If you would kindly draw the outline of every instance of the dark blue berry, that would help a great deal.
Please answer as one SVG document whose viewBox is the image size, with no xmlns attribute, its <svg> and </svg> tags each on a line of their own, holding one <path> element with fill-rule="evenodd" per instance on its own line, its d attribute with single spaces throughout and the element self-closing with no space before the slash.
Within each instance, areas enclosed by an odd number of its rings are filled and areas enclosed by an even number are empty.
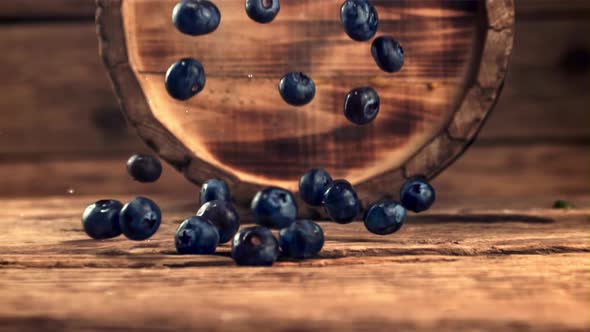
<svg viewBox="0 0 590 332">
<path fill-rule="evenodd" d="M 348 181 L 342 180 L 336 180 L 329 185 L 324 193 L 322 202 L 327 215 L 334 221 L 341 224 L 351 223 L 360 211 L 360 204 L 357 195 L 352 186 Z"/>
<path fill-rule="evenodd" d="M 177 253 L 182 254 L 214 254 L 219 243 L 219 234 L 217 229 L 211 221 L 203 217 L 190 217 L 182 222 L 175 233 L 175 242 Z"/>
<path fill-rule="evenodd" d="M 219 243 L 224 243 L 229 242 L 239 229 L 240 223 L 240 217 L 238 213 L 231 203 L 219 200 L 215 200 L 206 203 L 198 210 L 197 215 L 205 218 L 209 220 L 217 227 L 219 234 Z"/>
<path fill-rule="evenodd" d="M 91 238 L 99 240 L 100 239 L 105 239 L 117 237 L 121 234 L 121 229 L 119 223 L 119 213 L 123 206 L 121 202 L 114 200 L 101 200 L 88 206 L 83 214 L 82 223 L 84 230 Z"/>
<path fill-rule="evenodd" d="M 254 215 L 257 224 L 271 228 L 280 229 L 288 226 L 296 219 L 298 212 L 298 207 L 292 193 L 284 189 L 273 187 L 269 187 L 257 193 L 251 204 L 251 209 Z"/>
<path fill-rule="evenodd" d="M 284 101 L 293 106 L 302 106 L 311 102 L 315 95 L 315 84 L 313 80 L 303 73 L 299 72 L 291 72 L 284 76 L 279 83 L 279 91 Z"/>
<path fill-rule="evenodd" d="M 380 105 L 380 99 L 376 91 L 370 87 L 361 87 L 353 90 L 347 95 L 344 108 L 344 114 L 348 120 L 358 125 L 364 125 L 374 120 L 378 116 Z"/>
<path fill-rule="evenodd" d="M 197 60 L 189 58 L 184 58 L 172 65 L 168 70 L 165 77 L 165 84 L 168 94 L 172 97 L 179 100 L 185 100 L 189 99 L 202 91 L 206 83 L 206 77 L 204 69 L 201 63 Z"/>
<path fill-rule="evenodd" d="M 364 218 L 365 227 L 372 233 L 380 235 L 388 235 L 397 232 L 403 225 L 406 214 L 406 210 L 400 203 L 392 201 L 384 201 L 372 205 L 367 212 Z"/>
<path fill-rule="evenodd" d="M 172 19 L 174 24 L 179 31 L 185 34 L 196 36 L 210 33 L 216 30 L 220 23 L 221 17 L 220 11 L 212 2 L 205 0 L 183 0 L 174 7 Z"/>
<path fill-rule="evenodd" d="M 207 202 L 216 200 L 231 201 L 231 194 L 228 186 L 224 180 L 218 179 L 209 179 L 202 185 L 200 193 L 200 200 L 201 206 Z"/>
<path fill-rule="evenodd" d="M 324 244 L 324 236 L 322 228 L 317 224 L 309 220 L 297 220 L 288 227 L 279 231 L 279 242 L 283 255 L 288 257 L 301 259 L 310 258 L 318 254 L 321 250 Z"/>
<path fill-rule="evenodd" d="M 128 238 L 132 240 L 139 241 L 146 240 L 156 233 L 161 223 L 161 212 L 158 206 L 150 199 L 142 197 L 137 197 L 125 205 L 120 212 L 119 220 L 122 233 Z"/>
<path fill-rule="evenodd" d="M 147 155 L 136 154 L 129 158 L 127 162 L 127 169 L 130 176 L 137 181 L 145 183 L 155 182 L 159 179 L 162 173 L 162 166 L 159 160 L 153 156 Z"/>
<path fill-rule="evenodd" d="M 246 0 L 245 5 L 246 11 L 248 16 L 253 20 L 259 23 L 268 23 L 274 20 L 280 10 L 280 0 Z M 265 2 L 267 3 L 265 6 Z"/>
<path fill-rule="evenodd" d="M 366 41 L 372 38 L 377 32 L 379 20 L 377 12 L 374 6 L 367 0 L 346 0 L 341 7 L 341 21 L 345 31 L 350 38 L 357 41 Z"/>
<path fill-rule="evenodd" d="M 403 185 L 400 191 L 400 200 L 402 205 L 407 209 L 414 212 L 421 212 L 429 209 L 435 201 L 436 196 L 434 188 L 423 178 L 418 177 L 409 180 Z"/>
<path fill-rule="evenodd" d="M 391 73 L 397 72 L 401 70 L 404 64 L 404 51 L 400 43 L 391 37 L 387 36 L 382 36 L 375 39 L 372 44 L 371 53 L 376 63 L 381 70 Z"/>
<path fill-rule="evenodd" d="M 261 226 L 255 226 L 242 229 L 233 237 L 231 254 L 233 259 L 238 265 L 255 266 L 270 266 L 277 260 L 279 253 L 279 247 L 278 242 L 270 230 Z"/>
<path fill-rule="evenodd" d="M 301 197 L 303 201 L 310 205 L 315 206 L 321 206 L 324 193 L 327 185 L 332 182 L 331 176 L 323 169 L 312 169 L 309 171 L 300 178 L 299 187 L 299 192 Z"/>
</svg>

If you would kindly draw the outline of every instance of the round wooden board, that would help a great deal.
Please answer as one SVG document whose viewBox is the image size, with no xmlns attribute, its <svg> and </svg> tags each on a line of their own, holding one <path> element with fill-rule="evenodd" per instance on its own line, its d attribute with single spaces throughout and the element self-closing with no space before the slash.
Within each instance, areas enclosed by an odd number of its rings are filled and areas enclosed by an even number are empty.
<svg viewBox="0 0 590 332">
<path fill-rule="evenodd" d="M 496 101 L 501 90 L 512 49 L 514 29 L 514 5 L 512 0 L 372 0 L 380 15 L 380 35 L 392 35 L 403 43 L 407 58 L 405 68 L 398 74 L 385 74 L 376 67 L 370 55 L 370 42 L 361 43 L 350 40 L 341 29 L 338 13 L 342 0 L 311 1 L 283 1 L 280 16 L 270 25 L 255 24 L 245 15 L 242 0 L 214 0 L 222 13 L 222 25 L 211 35 L 191 38 L 176 31 L 169 17 L 177 0 L 98 0 L 97 22 L 102 55 L 127 118 L 150 147 L 198 185 L 210 177 L 220 177 L 228 181 L 237 202 L 247 204 L 255 192 L 265 185 L 276 185 L 296 191 L 299 176 L 311 167 L 324 167 L 336 178 L 344 178 L 353 183 L 364 202 L 396 195 L 401 181 L 414 175 L 435 176 L 450 164 L 470 145 Z M 201 94 L 186 102 L 175 101 L 166 94 L 163 82 L 166 69 L 177 60 L 188 56 L 198 58 L 207 70 L 207 86 Z M 382 101 L 380 115 L 372 124 L 360 127 L 347 122 L 342 113 L 343 100 L 350 89 L 361 86 L 373 86 L 379 93 Z M 304 71 L 316 81 L 318 93 L 312 104 L 299 108 L 290 107 L 281 100 L 277 90 L 278 79 L 289 71 Z"/>
</svg>

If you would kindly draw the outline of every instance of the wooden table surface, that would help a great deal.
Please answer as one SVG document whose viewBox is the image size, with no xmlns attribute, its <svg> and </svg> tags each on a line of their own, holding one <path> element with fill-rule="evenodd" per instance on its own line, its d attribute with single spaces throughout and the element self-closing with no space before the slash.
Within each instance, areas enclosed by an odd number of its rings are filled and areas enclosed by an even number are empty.
<svg viewBox="0 0 590 332">
<path fill-rule="evenodd" d="M 222 245 L 215 256 L 181 256 L 174 253 L 173 234 L 182 218 L 194 212 L 193 204 L 163 197 L 157 199 L 163 207 L 165 221 L 156 236 L 146 242 L 134 242 L 121 238 L 103 241 L 89 240 L 81 229 L 80 214 L 89 197 L 18 199 L 4 201 L 0 219 L 0 275 L 0 331 L 77 330 L 178 330 L 184 328 L 202 331 L 423 331 L 587 331 L 590 327 L 590 255 L 590 210 L 476 210 L 436 209 L 430 213 L 410 218 L 404 228 L 396 235 L 381 237 L 367 233 L 361 223 L 346 225 L 322 223 L 328 240 L 319 257 L 305 261 L 280 261 L 271 268 L 236 267 L 229 256 L 229 245 Z"/>
</svg>

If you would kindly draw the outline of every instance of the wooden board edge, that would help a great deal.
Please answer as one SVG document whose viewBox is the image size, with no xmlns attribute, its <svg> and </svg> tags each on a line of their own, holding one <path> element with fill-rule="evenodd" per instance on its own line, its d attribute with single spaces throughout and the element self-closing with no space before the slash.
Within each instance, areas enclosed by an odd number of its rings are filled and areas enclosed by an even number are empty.
<svg viewBox="0 0 590 332">
<path fill-rule="evenodd" d="M 483 32 L 484 36 L 480 52 L 480 62 L 473 82 L 469 83 L 464 97 L 445 129 L 422 148 L 401 167 L 403 177 L 407 179 L 416 176 L 422 176 L 431 179 L 441 173 L 463 154 L 475 140 L 480 130 L 496 105 L 503 88 L 513 48 L 515 24 L 515 5 L 513 0 L 486 0 L 483 14 L 488 22 Z"/>
</svg>

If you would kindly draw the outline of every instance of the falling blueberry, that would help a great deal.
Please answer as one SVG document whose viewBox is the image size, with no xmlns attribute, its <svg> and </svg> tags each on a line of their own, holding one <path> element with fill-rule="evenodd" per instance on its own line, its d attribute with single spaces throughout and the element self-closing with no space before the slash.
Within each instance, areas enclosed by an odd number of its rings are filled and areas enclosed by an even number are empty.
<svg viewBox="0 0 590 332">
<path fill-rule="evenodd" d="M 374 59 L 379 68 L 385 72 L 394 73 L 400 71 L 404 64 L 404 50 L 399 42 L 391 37 L 387 36 L 381 36 L 373 40 L 371 52 Z"/>
<path fill-rule="evenodd" d="M 87 235 L 96 240 L 118 237 L 121 233 L 121 229 L 119 223 L 119 213 L 123 206 L 121 202 L 114 200 L 100 200 L 88 206 L 83 213 L 82 222 L 83 228 Z"/>
<path fill-rule="evenodd" d="M 403 225 L 406 214 L 406 210 L 400 203 L 392 201 L 384 201 L 372 205 L 367 212 L 364 218 L 365 227 L 372 233 L 380 235 L 388 235 L 397 232 Z"/>
<path fill-rule="evenodd" d="M 269 229 L 261 226 L 255 226 L 242 229 L 233 237 L 231 254 L 233 259 L 238 265 L 255 266 L 270 266 L 277 260 L 279 253 L 279 246 L 277 240 Z"/>
<path fill-rule="evenodd" d="M 279 84 L 279 91 L 284 101 L 293 106 L 302 106 L 311 102 L 315 95 L 315 90 L 316 90 L 314 81 L 305 74 L 300 72 L 292 72 L 285 75 L 281 80 Z"/>
<path fill-rule="evenodd" d="M 280 229 L 288 226 L 296 219 L 298 212 L 298 207 L 294 197 L 291 192 L 281 188 L 269 187 L 257 193 L 251 203 L 251 209 L 257 224 L 271 228 Z"/>
<path fill-rule="evenodd" d="M 190 217 L 182 222 L 175 233 L 175 245 L 178 254 L 214 254 L 219 243 L 219 234 L 217 229 L 211 221 L 203 217 Z"/>
<path fill-rule="evenodd" d="M 154 182 L 158 180 L 162 173 L 162 165 L 158 159 L 150 155 L 137 154 L 130 157 L 127 162 L 127 169 L 130 176 L 134 179 L 139 182 L 146 183 Z"/>
<path fill-rule="evenodd" d="M 341 224 L 351 223 L 360 211 L 360 203 L 357 194 L 350 183 L 345 180 L 336 180 L 329 185 L 324 193 L 322 202 L 327 215 L 334 221 Z"/>
<path fill-rule="evenodd" d="M 401 204 L 407 209 L 418 213 L 429 209 L 435 201 L 436 196 L 434 188 L 422 177 L 416 177 L 409 180 L 402 186 L 400 194 L 401 199 Z"/>
<path fill-rule="evenodd" d="M 246 0 L 245 5 L 246 11 L 248 16 L 253 20 L 259 23 L 269 23 L 275 19 L 280 10 L 280 0 Z"/>
<path fill-rule="evenodd" d="M 201 205 L 207 202 L 215 200 L 231 201 L 231 194 L 229 188 L 227 184 L 224 180 L 220 179 L 209 179 L 202 185 L 200 193 L 200 201 Z"/>
<path fill-rule="evenodd" d="M 194 36 L 202 35 L 210 33 L 216 30 L 220 23 L 221 17 L 220 11 L 212 2 L 205 0 L 183 0 L 174 7 L 172 18 L 174 25 L 182 33 Z"/>
<path fill-rule="evenodd" d="M 187 100 L 202 91 L 206 83 L 206 77 L 204 69 L 201 63 L 197 60 L 189 58 L 184 58 L 172 65 L 168 70 L 165 77 L 165 84 L 168 94 L 172 97 L 178 100 Z"/>
<path fill-rule="evenodd" d="M 359 41 L 366 41 L 372 38 L 377 32 L 379 21 L 377 12 L 374 6 L 367 0 L 346 0 L 341 7 L 341 22 L 347 35 L 354 40 Z"/>
<path fill-rule="evenodd" d="M 120 212 L 119 220 L 122 233 L 131 240 L 139 241 L 146 240 L 156 233 L 161 223 L 161 212 L 159 207 L 150 199 L 142 197 L 137 197 L 125 205 Z"/>
<path fill-rule="evenodd" d="M 301 259 L 310 258 L 318 254 L 321 250 L 324 244 L 324 236 L 322 228 L 317 224 L 309 220 L 297 220 L 288 227 L 279 231 L 279 243 L 283 254 L 288 257 Z"/>
<path fill-rule="evenodd" d="M 311 169 L 305 174 L 300 178 L 299 187 L 299 192 L 301 197 L 303 201 L 310 205 L 315 206 L 321 206 L 322 202 L 323 194 L 325 190 L 327 185 L 332 182 L 331 176 L 323 169 Z"/>
<path fill-rule="evenodd" d="M 380 107 L 380 99 L 376 91 L 370 87 L 363 87 L 352 90 L 347 96 L 345 101 L 344 112 L 345 115 L 348 120 L 358 125 L 363 125 L 373 121 L 378 115 Z"/>
<path fill-rule="evenodd" d="M 205 218 L 209 220 L 217 227 L 219 234 L 219 243 L 224 243 L 229 242 L 239 229 L 240 223 L 240 217 L 238 213 L 231 203 L 219 200 L 215 200 L 206 203 L 198 210 L 197 215 Z"/>
</svg>

